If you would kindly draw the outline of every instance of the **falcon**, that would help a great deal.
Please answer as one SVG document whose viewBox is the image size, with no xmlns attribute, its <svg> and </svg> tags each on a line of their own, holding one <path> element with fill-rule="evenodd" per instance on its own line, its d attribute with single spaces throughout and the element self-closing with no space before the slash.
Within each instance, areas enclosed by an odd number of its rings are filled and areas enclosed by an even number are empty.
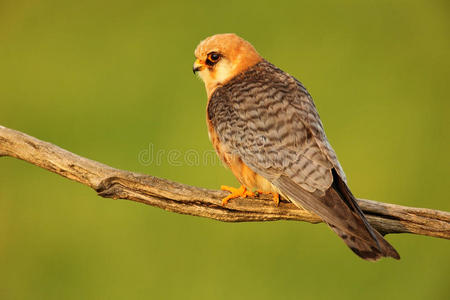
<svg viewBox="0 0 450 300">
<path fill-rule="evenodd" d="M 333 149 L 328 141 L 321 121 L 312 98 L 304 86 L 295 78 L 262 58 L 250 43 L 234 34 L 218 34 L 202 40 L 195 50 L 195 60 L 193 72 L 198 74 L 205 84 L 207 95 L 207 124 L 209 137 L 219 157 L 231 170 L 241 184 L 241 188 L 220 187 L 231 193 L 221 202 L 225 206 L 233 198 L 255 196 L 254 191 L 271 194 L 278 206 L 279 195 L 300 207 L 320 216 L 354 253 L 366 260 L 377 260 L 383 257 L 401 258 L 395 249 L 368 222 L 347 185 L 346 177 Z"/>
</svg>

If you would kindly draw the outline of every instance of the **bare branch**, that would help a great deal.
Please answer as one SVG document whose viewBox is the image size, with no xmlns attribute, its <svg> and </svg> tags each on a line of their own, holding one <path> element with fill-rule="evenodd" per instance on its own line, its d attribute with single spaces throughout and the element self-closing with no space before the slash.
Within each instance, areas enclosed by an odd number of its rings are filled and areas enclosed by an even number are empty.
<svg viewBox="0 0 450 300">
<path fill-rule="evenodd" d="M 269 197 L 238 199 L 233 200 L 225 207 L 221 206 L 221 199 L 226 196 L 226 192 L 205 189 L 186 185 L 155 177 L 116 169 L 95 161 L 84 158 L 51 144 L 17 131 L 0 126 L 0 156 L 9 156 L 23 160 L 72 180 L 79 182 L 92 188 L 102 197 L 131 200 L 158 207 L 170 211 L 183 214 L 205 217 L 228 222 L 291 220 L 319 223 L 321 219 L 317 215 L 298 208 L 292 204 L 283 201 L 277 208 Z M 371 224 L 383 234 L 392 233 L 410 233 L 450 239 L 450 213 L 436 210 L 421 208 L 416 208 L 359 199 L 358 202 Z"/>
</svg>

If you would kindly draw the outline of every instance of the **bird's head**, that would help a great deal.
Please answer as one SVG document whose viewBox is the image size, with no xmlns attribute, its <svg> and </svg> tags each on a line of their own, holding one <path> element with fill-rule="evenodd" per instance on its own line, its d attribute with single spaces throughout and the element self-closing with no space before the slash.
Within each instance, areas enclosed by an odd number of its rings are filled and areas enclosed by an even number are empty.
<svg viewBox="0 0 450 300">
<path fill-rule="evenodd" d="M 218 34 L 207 38 L 200 43 L 195 50 L 195 54 L 196 60 L 193 67 L 193 72 L 198 74 L 204 82 L 209 97 L 216 88 L 224 84 L 234 77 L 262 60 L 262 58 L 251 44 L 245 40 L 234 34 L 231 33 L 227 34 Z"/>
</svg>

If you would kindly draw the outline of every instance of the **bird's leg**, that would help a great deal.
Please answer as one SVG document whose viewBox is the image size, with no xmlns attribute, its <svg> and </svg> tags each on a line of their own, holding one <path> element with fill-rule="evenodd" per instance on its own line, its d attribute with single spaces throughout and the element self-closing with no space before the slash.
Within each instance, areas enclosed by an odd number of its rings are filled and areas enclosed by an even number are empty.
<svg viewBox="0 0 450 300">
<path fill-rule="evenodd" d="M 271 194 L 273 197 L 273 199 L 272 199 L 275 203 L 276 207 L 277 206 L 279 205 L 280 197 L 279 199 L 279 194 L 275 192 L 267 192 L 259 190 L 257 190 L 257 193 L 260 194 Z"/>
<path fill-rule="evenodd" d="M 242 185 L 241 186 L 240 188 L 235 188 L 223 185 L 220 190 L 229 191 L 231 194 L 226 197 L 222 199 L 222 206 L 225 206 L 231 198 L 232 199 L 241 197 L 243 198 L 250 197 L 254 197 L 255 195 L 254 193 L 246 189 L 246 187 Z"/>
</svg>

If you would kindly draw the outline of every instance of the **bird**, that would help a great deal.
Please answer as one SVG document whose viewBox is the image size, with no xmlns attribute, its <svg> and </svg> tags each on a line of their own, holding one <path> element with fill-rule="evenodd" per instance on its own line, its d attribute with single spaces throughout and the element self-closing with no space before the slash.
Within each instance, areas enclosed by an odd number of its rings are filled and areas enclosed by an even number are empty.
<svg viewBox="0 0 450 300">
<path fill-rule="evenodd" d="M 242 197 L 253 197 L 256 193 L 272 194 L 276 206 L 280 196 L 298 207 L 317 214 L 347 245 L 355 254 L 366 260 L 375 261 L 383 257 L 401 258 L 393 246 L 387 242 L 381 234 L 370 225 L 349 188 L 345 174 L 339 161 L 325 134 L 324 128 L 311 95 L 300 81 L 269 62 L 258 53 L 251 43 L 233 33 L 224 33 L 208 37 L 200 42 L 194 51 L 195 59 L 192 71 L 204 81 L 207 97 L 206 117 L 209 137 L 219 157 L 232 172 L 241 184 L 240 189 L 221 185 L 221 189 L 231 193 L 221 201 L 224 206 L 233 198 Z"/>
</svg>

